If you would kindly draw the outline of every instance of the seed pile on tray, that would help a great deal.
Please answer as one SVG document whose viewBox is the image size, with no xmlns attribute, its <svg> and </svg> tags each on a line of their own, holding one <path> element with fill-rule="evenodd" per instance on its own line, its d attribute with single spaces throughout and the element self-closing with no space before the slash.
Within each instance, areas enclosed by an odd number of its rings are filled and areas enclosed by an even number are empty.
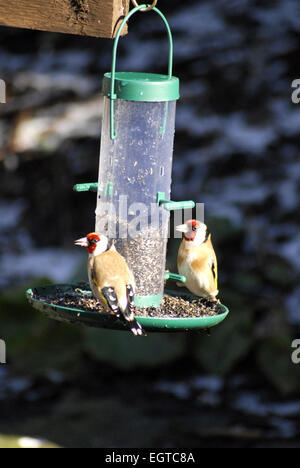
<svg viewBox="0 0 300 468">
<path fill-rule="evenodd" d="M 189 301 L 181 297 L 175 297 L 165 294 L 161 308 L 156 309 L 151 307 L 149 308 L 135 308 L 135 315 L 138 316 L 164 318 L 185 318 L 211 316 L 219 315 L 220 311 L 217 303 L 200 298 Z M 91 294 L 87 294 L 87 291 L 79 288 L 70 289 L 69 291 L 65 292 L 58 288 L 54 295 L 45 297 L 38 296 L 37 299 L 56 305 L 87 311 L 93 311 L 97 310 L 100 313 L 107 313 L 107 310 L 100 303 L 95 300 Z"/>
<path fill-rule="evenodd" d="M 162 305 L 159 309 L 154 308 L 150 308 L 144 309 L 140 308 L 136 308 L 135 315 L 138 316 L 145 316 L 163 318 L 169 317 L 170 318 L 188 318 L 195 317 L 214 316 L 220 313 L 217 303 L 205 300 L 206 299 L 197 299 L 189 301 L 181 297 L 166 295 L 165 294 Z"/>
</svg>

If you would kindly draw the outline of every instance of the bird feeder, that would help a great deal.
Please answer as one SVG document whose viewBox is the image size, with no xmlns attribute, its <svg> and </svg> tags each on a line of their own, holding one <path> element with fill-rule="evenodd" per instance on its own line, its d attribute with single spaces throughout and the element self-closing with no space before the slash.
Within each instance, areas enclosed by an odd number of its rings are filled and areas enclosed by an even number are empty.
<svg viewBox="0 0 300 468">
<path fill-rule="evenodd" d="M 176 104 L 179 97 L 179 79 L 172 75 L 173 57 L 173 47 L 172 34 L 165 16 L 156 7 L 152 8 L 162 19 L 167 29 L 169 45 L 168 73 L 164 75 L 158 74 L 116 71 L 116 60 L 119 41 L 123 28 L 131 17 L 138 11 L 147 9 L 149 5 L 140 5 L 133 9 L 124 19 L 115 38 L 111 72 L 104 75 L 103 86 L 104 106 L 98 183 L 75 185 L 74 190 L 78 192 L 90 191 L 97 192 L 96 225 L 96 232 L 106 234 L 109 239 L 114 239 L 117 250 L 123 255 L 134 275 L 136 282 L 135 305 L 141 308 L 161 308 L 165 292 L 164 287 L 166 279 L 171 279 L 185 283 L 185 278 L 179 275 L 166 272 L 166 256 L 170 211 L 195 208 L 194 201 L 172 202 L 171 197 L 171 182 Z M 211 317 L 185 318 L 153 318 L 146 316 L 137 318 L 146 330 L 170 330 L 174 329 L 207 328 L 218 324 L 228 315 L 228 308 L 219 304 L 219 314 Z M 116 328 L 120 325 L 116 319 L 108 314 L 85 313 L 81 310 L 71 310 L 43 301 L 43 310 L 56 318 L 76 322 L 76 318 L 87 325 Z M 38 306 L 39 302 L 32 290 L 27 294 L 33 305 Z M 45 295 L 45 290 L 36 293 Z M 68 290 L 68 286 L 62 286 L 63 290 Z M 48 286 L 47 295 L 52 294 Z M 87 290 L 86 295 L 92 294 Z"/>
<path fill-rule="evenodd" d="M 98 199 L 96 214 L 96 232 L 103 232 L 104 220 L 107 224 L 108 230 L 117 231 L 109 233 L 109 237 L 117 235 L 116 248 L 125 258 L 136 279 L 136 291 L 135 304 L 144 307 L 160 307 L 164 291 L 166 248 L 168 235 L 169 210 L 195 206 L 193 202 L 171 204 L 170 199 L 176 103 L 179 97 L 179 79 L 172 76 L 172 36 L 167 21 L 160 11 L 155 9 L 164 21 L 168 29 L 170 49 L 168 75 L 115 71 L 117 46 L 122 26 L 114 44 L 112 71 L 104 76 L 103 86 L 104 104 L 99 176 Z M 135 13 L 134 9 L 129 16 Z"/>
</svg>

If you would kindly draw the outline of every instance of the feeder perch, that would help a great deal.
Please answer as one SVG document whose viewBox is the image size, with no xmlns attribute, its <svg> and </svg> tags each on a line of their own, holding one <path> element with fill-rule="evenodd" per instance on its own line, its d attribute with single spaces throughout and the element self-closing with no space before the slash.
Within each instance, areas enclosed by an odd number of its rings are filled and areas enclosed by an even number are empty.
<svg viewBox="0 0 300 468">
<path fill-rule="evenodd" d="M 148 5 L 140 5 L 132 10 L 124 19 L 117 33 L 113 48 L 112 71 L 104 75 L 103 86 L 104 104 L 99 173 L 98 183 L 88 183 L 76 185 L 73 189 L 78 192 L 97 192 L 96 231 L 116 239 L 115 247 L 124 256 L 136 279 L 135 305 L 139 308 L 145 309 L 145 316 L 136 318 L 146 331 L 179 330 L 207 328 L 216 325 L 226 318 L 229 309 L 219 304 L 218 315 L 186 318 L 159 318 L 147 316 L 147 308 L 161 309 L 165 294 L 185 297 L 188 301 L 198 299 L 189 294 L 169 291 L 165 291 L 165 280 L 173 280 L 184 284 L 186 280 L 183 276 L 166 272 L 166 257 L 170 211 L 195 208 L 195 203 L 191 201 L 174 202 L 170 199 L 176 103 L 179 98 L 179 79 L 172 75 L 173 53 L 173 44 L 171 31 L 165 16 L 156 8 L 151 9 L 161 17 L 167 29 L 169 41 L 169 54 L 168 71 L 166 75 L 130 72 L 116 72 L 116 61 L 119 39 L 123 29 L 133 14 L 140 10 L 145 10 Z M 47 315 L 60 320 L 107 328 L 125 328 L 116 318 L 109 314 L 66 307 L 51 303 L 55 287 L 49 287 L 30 291 L 26 293 L 33 306 L 42 309 Z M 76 287 L 61 286 L 60 290 L 74 294 Z M 87 289 L 83 294 L 87 297 L 92 293 Z"/>
</svg>

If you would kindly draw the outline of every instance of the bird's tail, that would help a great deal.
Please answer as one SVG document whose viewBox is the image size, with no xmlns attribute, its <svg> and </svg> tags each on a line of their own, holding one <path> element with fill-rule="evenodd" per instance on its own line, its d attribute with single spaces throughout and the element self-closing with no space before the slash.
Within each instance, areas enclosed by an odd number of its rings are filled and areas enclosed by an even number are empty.
<svg viewBox="0 0 300 468">
<path fill-rule="evenodd" d="M 134 316 L 133 308 L 134 306 L 134 293 L 133 289 L 131 285 L 127 285 L 126 287 L 127 299 L 127 306 L 125 312 L 124 310 L 124 315 L 125 319 L 129 324 L 130 327 L 133 334 L 137 336 L 141 336 L 145 335 L 145 333 L 142 327 L 137 321 Z"/>
<path fill-rule="evenodd" d="M 116 316 L 125 324 L 129 326 L 132 332 L 135 336 L 140 336 L 145 335 L 144 331 L 141 326 L 136 320 L 134 316 L 133 310 L 134 304 L 134 293 L 132 288 L 129 284 L 126 288 L 127 302 L 126 308 L 123 313 L 120 307 L 117 296 L 113 288 L 103 288 L 102 293 L 109 307 Z"/>
</svg>

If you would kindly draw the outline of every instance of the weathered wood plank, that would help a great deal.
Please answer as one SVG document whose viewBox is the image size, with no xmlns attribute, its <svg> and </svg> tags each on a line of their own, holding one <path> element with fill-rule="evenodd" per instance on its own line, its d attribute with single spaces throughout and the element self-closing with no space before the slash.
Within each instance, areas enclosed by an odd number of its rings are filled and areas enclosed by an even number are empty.
<svg viewBox="0 0 300 468">
<path fill-rule="evenodd" d="M 0 25 L 14 27 L 81 35 L 88 36 L 112 38 L 116 31 L 116 25 L 121 17 L 128 13 L 129 9 L 129 0 L 0 0 Z M 124 28 L 124 35 L 128 31 Z"/>
</svg>

